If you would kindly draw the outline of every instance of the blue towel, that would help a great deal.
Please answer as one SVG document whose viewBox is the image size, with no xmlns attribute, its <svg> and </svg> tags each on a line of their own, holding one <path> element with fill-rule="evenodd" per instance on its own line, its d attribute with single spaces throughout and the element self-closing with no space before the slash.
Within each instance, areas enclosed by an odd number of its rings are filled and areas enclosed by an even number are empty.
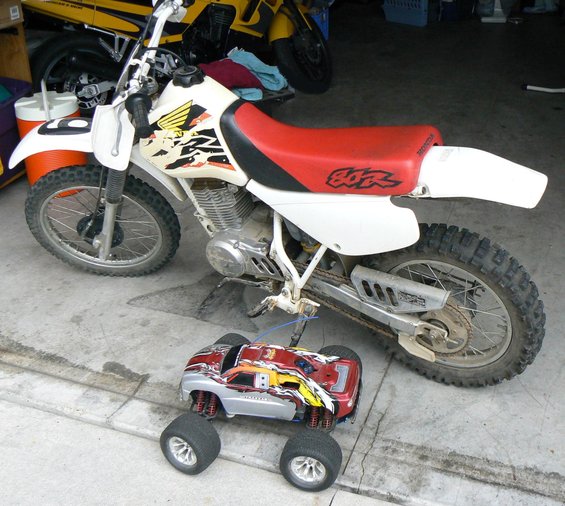
<svg viewBox="0 0 565 506">
<path fill-rule="evenodd" d="M 249 69 L 261 82 L 264 87 L 269 90 L 276 91 L 283 89 L 287 86 L 287 82 L 276 66 L 269 66 L 264 63 L 252 53 L 237 48 L 233 48 L 228 54 L 227 57 Z"/>
<path fill-rule="evenodd" d="M 234 88 L 230 90 L 241 98 L 248 101 L 257 101 L 263 99 L 263 93 L 261 89 L 257 88 Z"/>
</svg>

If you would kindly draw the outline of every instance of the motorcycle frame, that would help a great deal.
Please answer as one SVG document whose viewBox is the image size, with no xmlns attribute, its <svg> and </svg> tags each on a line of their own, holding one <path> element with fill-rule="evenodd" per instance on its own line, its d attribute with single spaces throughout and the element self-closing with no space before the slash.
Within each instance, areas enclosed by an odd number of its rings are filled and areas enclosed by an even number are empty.
<svg viewBox="0 0 565 506">
<path fill-rule="evenodd" d="M 189 136 L 209 127 L 214 129 L 232 164 L 232 170 L 215 170 L 214 177 L 246 188 L 273 209 L 273 239 L 269 255 L 283 272 L 285 283 L 280 293 L 266 298 L 261 304 L 267 309 L 279 307 L 290 313 L 312 315 L 319 304 L 301 297 L 301 291 L 310 280 L 315 269 L 328 250 L 347 255 L 366 255 L 389 251 L 413 244 L 419 237 L 417 221 L 413 211 L 392 205 L 389 197 L 383 196 L 289 192 L 268 188 L 248 178 L 230 152 L 219 125 L 219 119 L 226 109 L 237 97 L 207 76 L 201 84 L 188 88 L 194 102 L 202 101 L 209 116 L 191 130 Z M 86 120 L 60 119 L 37 127 L 29 133 L 12 154 L 9 165 L 13 168 L 26 157 L 40 152 L 61 149 L 93 152 L 100 163 L 109 168 L 109 176 L 121 174 L 122 187 L 131 160 L 146 159 L 139 167 L 155 174 L 142 145 L 133 150 L 134 128 L 124 107 L 127 96 L 139 92 L 156 51 L 146 51 L 139 60 L 134 51 L 120 79 L 125 84 L 129 66 L 137 69 L 110 106 L 98 106 L 90 129 Z M 542 196 L 548 180 L 545 175 L 479 150 L 438 146 L 430 149 L 431 156 L 425 155 L 417 188 L 408 196 L 433 198 L 449 196 L 481 198 L 524 207 L 534 207 Z M 411 315 L 396 314 L 363 301 L 342 287 L 326 286 L 321 288 L 333 290 L 339 301 L 350 299 L 356 309 L 393 328 L 398 332 L 400 344 L 415 356 L 431 361 L 435 360 L 435 353 L 416 342 L 416 335 L 427 332 L 445 338 L 447 331 Z M 282 228 L 283 216 L 321 243 L 301 276 L 285 252 Z M 190 198 L 195 205 L 203 226 L 210 233 L 214 232 L 190 189 L 189 178 L 211 177 L 210 168 L 203 168 L 163 175 L 157 177 L 180 199 Z M 187 103 L 186 89 L 169 83 L 161 95 L 148 119 L 153 122 Z M 103 228 L 93 242 L 99 246 L 99 257 L 104 259 L 110 250 L 115 216 L 120 203 L 119 195 L 107 196 Z M 183 13 L 179 0 L 162 3 L 154 14 L 157 20 L 149 47 L 158 45 L 165 22 L 170 18 L 182 19 Z M 364 216 L 364 228 L 379 230 L 379 234 L 363 234 L 349 226 L 357 216 Z M 332 211 L 343 218 L 341 224 L 328 223 L 328 214 Z M 60 127 L 64 129 L 62 135 L 45 135 L 46 130 L 57 131 Z M 484 164 L 478 170 L 474 165 L 478 160 Z M 380 230 L 385 224 L 390 232 Z M 498 188 L 496 182 L 505 183 Z"/>
</svg>

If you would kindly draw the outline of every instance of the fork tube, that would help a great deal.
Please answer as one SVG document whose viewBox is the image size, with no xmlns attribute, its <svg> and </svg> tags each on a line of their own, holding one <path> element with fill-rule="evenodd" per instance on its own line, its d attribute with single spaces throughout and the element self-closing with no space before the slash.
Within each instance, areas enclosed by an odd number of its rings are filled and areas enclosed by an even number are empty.
<svg viewBox="0 0 565 506">
<path fill-rule="evenodd" d="M 109 169 L 106 187 L 104 211 L 104 218 L 102 230 L 100 234 L 96 236 L 93 242 L 94 246 L 99 248 L 98 254 L 98 258 L 102 260 L 106 260 L 110 254 L 114 233 L 115 223 L 119 207 L 121 204 L 123 192 L 127 175 L 125 171 L 120 171 Z"/>
</svg>

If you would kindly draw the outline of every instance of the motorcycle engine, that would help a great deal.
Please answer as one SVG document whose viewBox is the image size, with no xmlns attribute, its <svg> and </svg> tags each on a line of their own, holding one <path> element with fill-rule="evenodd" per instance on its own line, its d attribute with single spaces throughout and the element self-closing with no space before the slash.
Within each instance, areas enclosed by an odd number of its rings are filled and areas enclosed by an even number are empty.
<svg viewBox="0 0 565 506">
<path fill-rule="evenodd" d="M 282 280 L 283 278 L 277 266 L 268 256 L 272 239 L 272 218 L 267 207 L 255 204 L 250 193 L 246 190 L 218 180 L 201 180 L 196 181 L 191 189 L 201 208 L 216 228 L 216 232 L 206 247 L 207 259 L 214 269 L 226 277 L 240 277 L 246 275 L 256 277 Z"/>
</svg>

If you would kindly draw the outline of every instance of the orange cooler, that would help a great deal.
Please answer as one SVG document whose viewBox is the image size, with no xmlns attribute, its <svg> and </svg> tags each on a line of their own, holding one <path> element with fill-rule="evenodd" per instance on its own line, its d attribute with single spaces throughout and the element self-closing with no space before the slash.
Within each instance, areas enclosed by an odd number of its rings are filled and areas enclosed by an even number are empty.
<svg viewBox="0 0 565 506">
<path fill-rule="evenodd" d="M 55 150 L 40 153 L 28 157 L 25 161 L 27 175 L 30 185 L 34 184 L 40 177 L 55 169 L 72 165 L 85 165 L 87 161 L 87 156 L 84 152 Z M 41 93 L 36 93 L 31 97 L 20 98 L 15 104 L 15 111 L 20 138 L 24 137 L 30 130 L 46 121 L 44 99 Z M 65 117 L 79 117 L 80 113 L 77 100 L 73 93 L 58 93 L 48 90 L 46 99 L 49 109 L 50 119 L 59 119 Z"/>
</svg>

